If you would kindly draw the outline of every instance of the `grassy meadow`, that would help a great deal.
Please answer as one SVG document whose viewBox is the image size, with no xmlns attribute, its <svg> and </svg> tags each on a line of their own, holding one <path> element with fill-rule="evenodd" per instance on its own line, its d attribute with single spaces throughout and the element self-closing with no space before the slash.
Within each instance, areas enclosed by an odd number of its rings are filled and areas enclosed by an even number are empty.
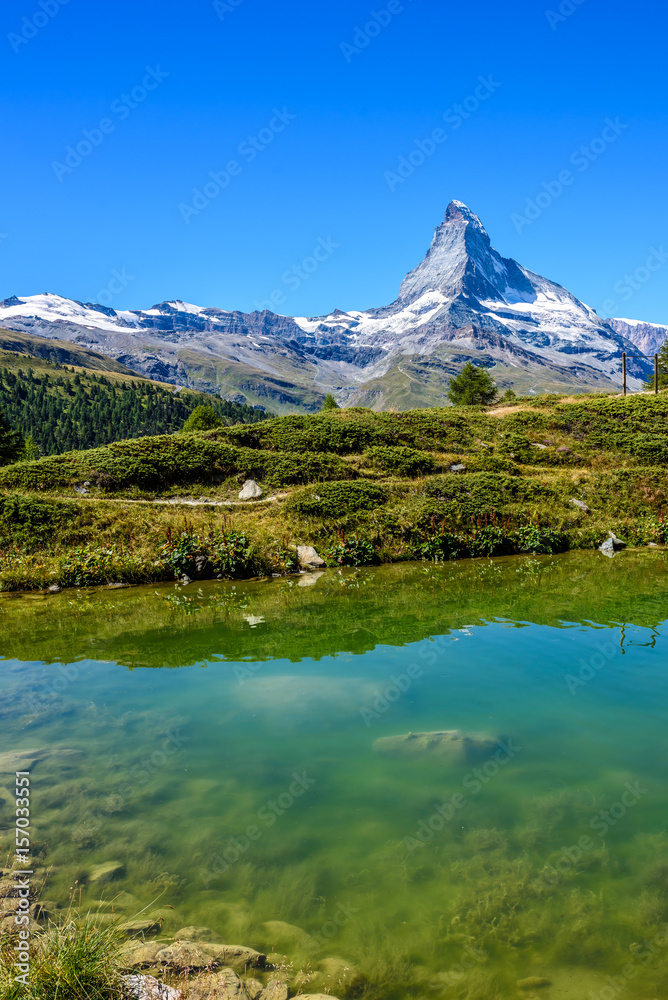
<svg viewBox="0 0 668 1000">
<path fill-rule="evenodd" d="M 9 591 L 120 583 L 143 583 L 180 578 L 250 578 L 296 570 L 296 545 L 312 544 L 330 565 L 367 565 L 417 559 L 432 561 L 527 552 L 554 552 L 598 547 L 611 529 L 630 546 L 665 543 L 668 482 L 668 392 L 657 395 L 520 398 L 499 408 L 454 407 L 400 412 L 375 412 L 360 408 L 278 418 L 195 433 L 141 437 L 0 468 L 0 589 Z M 262 500 L 240 503 L 239 488 L 248 477 L 257 480 L 265 491 Z"/>
</svg>

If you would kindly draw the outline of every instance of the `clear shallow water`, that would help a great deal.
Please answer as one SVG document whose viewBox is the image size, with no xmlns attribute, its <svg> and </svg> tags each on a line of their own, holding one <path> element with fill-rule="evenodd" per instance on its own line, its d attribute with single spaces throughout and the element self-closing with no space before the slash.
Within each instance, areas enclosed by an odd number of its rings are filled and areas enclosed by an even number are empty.
<svg viewBox="0 0 668 1000">
<path fill-rule="evenodd" d="M 292 580 L 80 593 L 1 599 L 0 752 L 27 748 L 78 749 L 81 757 L 46 756 L 33 769 L 35 837 L 52 871 L 46 897 L 65 904 L 75 883 L 87 907 L 115 898 L 114 908 L 130 916 L 145 907 L 164 918 L 163 934 L 191 924 L 210 926 L 228 940 L 286 954 L 296 965 L 340 955 L 367 975 L 369 993 L 463 998 L 516 996 L 516 979 L 541 975 L 554 984 L 544 995 L 654 997 L 666 991 L 668 896 L 668 786 L 665 768 L 667 565 L 663 552 L 625 552 L 612 561 L 596 553 L 473 561 L 436 567 L 416 564 L 323 575 L 310 587 Z M 372 746 L 382 736 L 444 729 L 509 735 L 506 752 L 463 761 L 381 757 Z M 109 860 L 124 864 L 126 876 L 115 882 L 87 883 L 94 866 Z M 264 923 L 273 919 L 299 926 L 312 938 L 290 943 L 290 932 Z M 2 828 L 9 830 L 11 798 L 0 789 Z"/>
</svg>

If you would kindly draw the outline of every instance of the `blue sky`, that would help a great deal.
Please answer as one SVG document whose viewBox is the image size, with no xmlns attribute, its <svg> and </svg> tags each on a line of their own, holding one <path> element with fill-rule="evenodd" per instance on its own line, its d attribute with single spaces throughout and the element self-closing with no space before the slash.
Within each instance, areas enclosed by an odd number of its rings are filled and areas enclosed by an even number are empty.
<svg viewBox="0 0 668 1000">
<path fill-rule="evenodd" d="M 481 216 L 498 251 L 563 284 L 602 313 L 668 323 L 668 207 L 666 181 L 668 103 L 665 4 L 641 0 L 630 7 L 615 0 L 549 0 L 455 4 L 422 0 L 338 0 L 271 2 L 267 0 L 122 0 L 100 5 L 84 0 L 5 0 L 0 13 L 2 156 L 0 160 L 0 297 L 51 291 L 84 301 L 103 300 L 115 308 L 146 308 L 167 298 L 248 311 L 276 297 L 278 313 L 318 315 L 336 308 L 365 308 L 392 302 L 404 273 L 420 261 L 450 199 L 461 199 Z"/>
</svg>

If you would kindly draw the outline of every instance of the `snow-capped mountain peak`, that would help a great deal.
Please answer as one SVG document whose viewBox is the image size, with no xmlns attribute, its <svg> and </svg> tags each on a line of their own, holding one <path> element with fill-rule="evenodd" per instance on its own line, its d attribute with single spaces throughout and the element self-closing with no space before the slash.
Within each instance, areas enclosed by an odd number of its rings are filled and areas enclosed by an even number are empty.
<svg viewBox="0 0 668 1000">
<path fill-rule="evenodd" d="M 621 382 L 621 353 L 636 354 L 630 338 L 631 324 L 607 322 L 561 286 L 504 257 L 493 246 L 481 219 L 460 200 L 450 202 L 423 261 L 403 279 L 396 302 L 379 309 L 336 311 L 317 318 L 281 316 L 265 311 L 248 314 L 171 299 L 144 310 L 118 310 L 49 293 L 0 301 L 0 327 L 74 342 L 111 356 L 139 373 L 253 402 L 265 401 L 270 408 L 317 408 L 324 393 L 334 390 L 342 402 L 370 403 L 376 407 L 422 405 L 444 400 L 450 376 L 468 359 L 497 370 L 499 384 L 530 392 L 536 385 L 557 389 L 610 388 Z M 632 360 L 628 367 L 631 388 L 643 372 L 642 363 Z"/>
<path fill-rule="evenodd" d="M 423 261 L 403 280 L 398 299 L 406 303 L 431 291 L 440 291 L 449 301 L 461 295 L 481 300 L 499 300 L 507 302 L 530 301 L 536 299 L 536 292 L 526 272 L 513 261 L 505 259 L 492 247 L 490 238 L 480 218 L 462 202 L 454 200 L 448 205 L 443 223 L 437 227 L 430 247 Z"/>
</svg>

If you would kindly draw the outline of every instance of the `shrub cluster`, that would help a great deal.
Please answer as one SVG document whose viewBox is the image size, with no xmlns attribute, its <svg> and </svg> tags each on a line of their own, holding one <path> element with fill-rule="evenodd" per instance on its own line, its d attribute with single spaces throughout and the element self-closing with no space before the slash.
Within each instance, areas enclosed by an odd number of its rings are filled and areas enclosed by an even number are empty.
<svg viewBox="0 0 668 1000">
<path fill-rule="evenodd" d="M 405 446 L 397 446 L 379 445 L 367 449 L 365 456 L 372 466 L 379 469 L 388 474 L 396 475 L 403 478 L 413 478 L 435 472 L 437 465 L 435 458 L 430 454 L 423 451 Z"/>
<path fill-rule="evenodd" d="M 235 579 L 252 576 L 261 570 L 253 545 L 244 534 L 229 532 L 212 533 L 205 537 L 185 531 L 176 536 L 169 532 L 160 552 L 160 561 L 176 578 L 186 575 L 192 579 L 196 578 L 200 579 L 216 577 L 227 579 Z"/>
<path fill-rule="evenodd" d="M 68 486 L 87 481 L 106 490 L 123 489 L 133 486 L 141 489 L 152 490 L 179 483 L 212 481 L 215 477 L 240 475 L 263 479 L 271 486 L 307 483 L 332 478 L 344 479 L 356 475 L 350 466 L 335 455 L 306 453 L 286 454 L 237 447 L 197 434 L 180 434 L 116 442 L 103 448 L 71 453 L 8 466 L 0 470 L 0 486 L 33 490 L 45 490 Z"/>
<path fill-rule="evenodd" d="M 296 493 L 285 503 L 285 509 L 306 516 L 326 518 L 340 518 L 357 511 L 370 510 L 387 503 L 389 491 L 383 486 L 368 480 L 357 480 L 352 482 L 328 482 Z"/>
<path fill-rule="evenodd" d="M 513 530 L 505 523 L 495 523 L 493 518 L 491 523 L 475 525 L 464 531 L 454 532 L 447 528 L 445 522 L 430 530 L 424 530 L 415 542 L 415 557 L 437 562 L 467 557 L 496 556 L 531 552 L 549 554 L 565 551 L 569 548 L 567 539 L 559 532 L 549 527 L 526 525 Z"/>
</svg>

